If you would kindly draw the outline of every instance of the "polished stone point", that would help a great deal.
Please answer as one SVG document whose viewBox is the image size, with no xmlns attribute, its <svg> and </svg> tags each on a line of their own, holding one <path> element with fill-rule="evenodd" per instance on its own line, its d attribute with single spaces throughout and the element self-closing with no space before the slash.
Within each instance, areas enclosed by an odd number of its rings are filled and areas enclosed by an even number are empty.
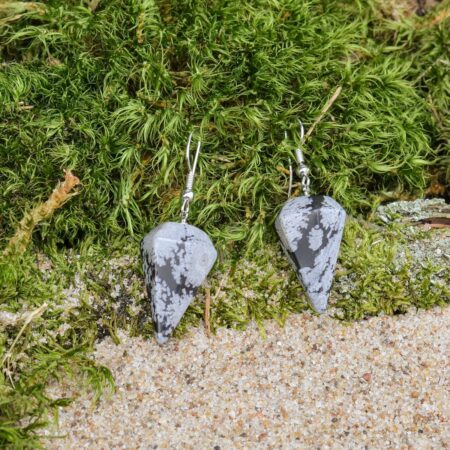
<svg viewBox="0 0 450 450">
<path fill-rule="evenodd" d="M 151 305 L 152 315 L 158 343 L 162 344 L 166 342 L 180 321 L 186 310 L 213 266 L 217 257 L 217 252 L 207 234 L 201 230 L 191 225 L 182 223 L 167 222 L 158 226 L 144 237 L 141 244 L 141 251 L 147 292 Z"/>
<path fill-rule="evenodd" d="M 276 220 L 275 226 L 283 247 L 303 286 L 312 305 L 317 312 L 321 313 L 325 311 L 327 307 L 332 284 L 346 217 L 344 209 L 334 200 L 327 196 L 302 196 L 291 199 L 286 202 Z"/>
</svg>

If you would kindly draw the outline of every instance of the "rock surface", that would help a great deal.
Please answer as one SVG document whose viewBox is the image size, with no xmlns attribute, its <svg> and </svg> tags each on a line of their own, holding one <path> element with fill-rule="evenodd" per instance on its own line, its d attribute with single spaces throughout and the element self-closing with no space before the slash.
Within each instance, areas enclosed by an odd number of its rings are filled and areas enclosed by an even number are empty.
<svg viewBox="0 0 450 450">
<path fill-rule="evenodd" d="M 217 253 L 209 237 L 199 228 L 183 223 L 167 222 L 158 226 L 144 237 L 141 247 L 145 280 L 148 296 L 151 303 L 152 316 L 158 342 L 165 343 L 179 322 L 214 264 L 217 257 Z"/>
<path fill-rule="evenodd" d="M 408 222 L 413 223 L 428 219 L 435 217 L 445 217 L 450 219 L 450 205 L 446 203 L 444 199 L 438 198 L 431 199 L 419 199 L 412 201 L 402 201 L 392 202 L 378 207 L 376 213 L 376 217 L 386 223 L 395 222 Z"/>
<path fill-rule="evenodd" d="M 286 254 L 298 276 L 312 305 L 316 311 L 321 313 L 326 310 L 333 280 L 346 217 L 345 211 L 336 201 L 329 197 L 321 196 L 304 196 L 293 198 L 287 201 L 276 219 L 275 226 Z"/>
</svg>

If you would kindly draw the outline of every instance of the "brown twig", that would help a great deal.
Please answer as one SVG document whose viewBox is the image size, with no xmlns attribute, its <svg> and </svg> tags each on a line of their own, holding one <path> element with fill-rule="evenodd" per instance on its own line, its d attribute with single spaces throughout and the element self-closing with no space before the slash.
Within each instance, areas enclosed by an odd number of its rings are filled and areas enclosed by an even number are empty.
<svg viewBox="0 0 450 450">
<path fill-rule="evenodd" d="M 334 93 L 330 99 L 325 105 L 322 109 L 321 113 L 320 114 L 309 129 L 308 130 L 306 134 L 305 133 L 304 141 L 306 141 L 308 137 L 310 137 L 318 123 L 322 120 L 325 115 L 334 103 L 340 94 L 342 90 L 342 86 L 338 86 Z"/>
<path fill-rule="evenodd" d="M 206 293 L 205 298 L 204 318 L 206 333 L 209 338 L 211 335 L 210 313 L 211 307 L 211 291 L 209 286 L 208 285 L 205 289 Z"/>
<path fill-rule="evenodd" d="M 450 218 L 446 217 L 432 217 L 430 218 L 422 219 L 416 222 L 416 224 L 425 225 L 429 226 L 431 228 L 446 228 L 450 227 Z"/>
<path fill-rule="evenodd" d="M 20 223 L 14 235 L 10 240 L 3 254 L 8 255 L 13 253 L 22 254 L 25 250 L 35 227 L 41 222 L 51 217 L 55 210 L 61 207 L 69 199 L 76 194 L 71 191 L 80 184 L 80 180 L 70 171 L 66 171 L 64 182 L 59 182 L 47 201 L 39 204 L 33 208 L 31 212 L 25 214 Z"/>
</svg>

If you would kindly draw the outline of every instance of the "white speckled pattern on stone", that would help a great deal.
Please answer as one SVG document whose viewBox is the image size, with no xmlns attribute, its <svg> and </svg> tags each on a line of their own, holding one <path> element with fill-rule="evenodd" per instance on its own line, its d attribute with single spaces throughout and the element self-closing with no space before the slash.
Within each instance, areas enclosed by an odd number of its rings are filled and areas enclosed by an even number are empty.
<svg viewBox="0 0 450 450">
<path fill-rule="evenodd" d="M 275 226 L 284 249 L 302 284 L 315 310 L 322 313 L 326 310 L 333 279 L 345 222 L 346 214 L 342 207 L 334 200 L 327 196 L 301 196 L 287 201 L 276 220 Z"/>
<path fill-rule="evenodd" d="M 158 342 L 162 344 L 166 342 L 168 338 L 180 321 L 187 308 L 195 296 L 198 289 L 210 271 L 217 257 L 217 253 L 209 237 L 201 230 L 189 224 L 166 222 L 157 227 L 144 237 L 141 247 L 146 286 L 151 305 L 153 321 Z"/>
</svg>

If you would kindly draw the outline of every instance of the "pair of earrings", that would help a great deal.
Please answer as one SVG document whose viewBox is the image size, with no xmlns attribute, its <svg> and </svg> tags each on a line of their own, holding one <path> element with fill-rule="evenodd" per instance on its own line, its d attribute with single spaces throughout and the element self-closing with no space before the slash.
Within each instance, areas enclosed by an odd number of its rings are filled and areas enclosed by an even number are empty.
<svg viewBox="0 0 450 450">
<path fill-rule="evenodd" d="M 145 236 L 141 244 L 141 251 L 147 292 L 151 305 L 152 316 L 158 343 L 162 344 L 166 342 L 177 325 L 213 266 L 217 258 L 217 252 L 207 234 L 198 228 L 187 223 L 190 202 L 193 200 L 193 186 L 195 173 L 201 146 L 199 141 L 192 164 L 190 150 L 193 134 L 190 133 L 186 149 L 186 158 L 189 171 L 185 190 L 182 197 L 181 216 L 181 223 L 166 222 L 158 226 Z M 275 222 L 275 227 L 286 255 L 297 274 L 314 309 L 321 314 L 326 310 L 334 274 L 345 222 L 346 214 L 343 208 L 332 198 L 324 195 L 310 195 L 309 169 L 305 164 L 302 150 L 298 147 L 295 152 L 298 165 L 297 174 L 301 180 L 303 195 L 289 199 L 283 206 Z M 290 165 L 289 198 L 292 190 L 293 169 Z M 300 121 L 301 143 L 304 139 L 304 128 Z"/>
</svg>

